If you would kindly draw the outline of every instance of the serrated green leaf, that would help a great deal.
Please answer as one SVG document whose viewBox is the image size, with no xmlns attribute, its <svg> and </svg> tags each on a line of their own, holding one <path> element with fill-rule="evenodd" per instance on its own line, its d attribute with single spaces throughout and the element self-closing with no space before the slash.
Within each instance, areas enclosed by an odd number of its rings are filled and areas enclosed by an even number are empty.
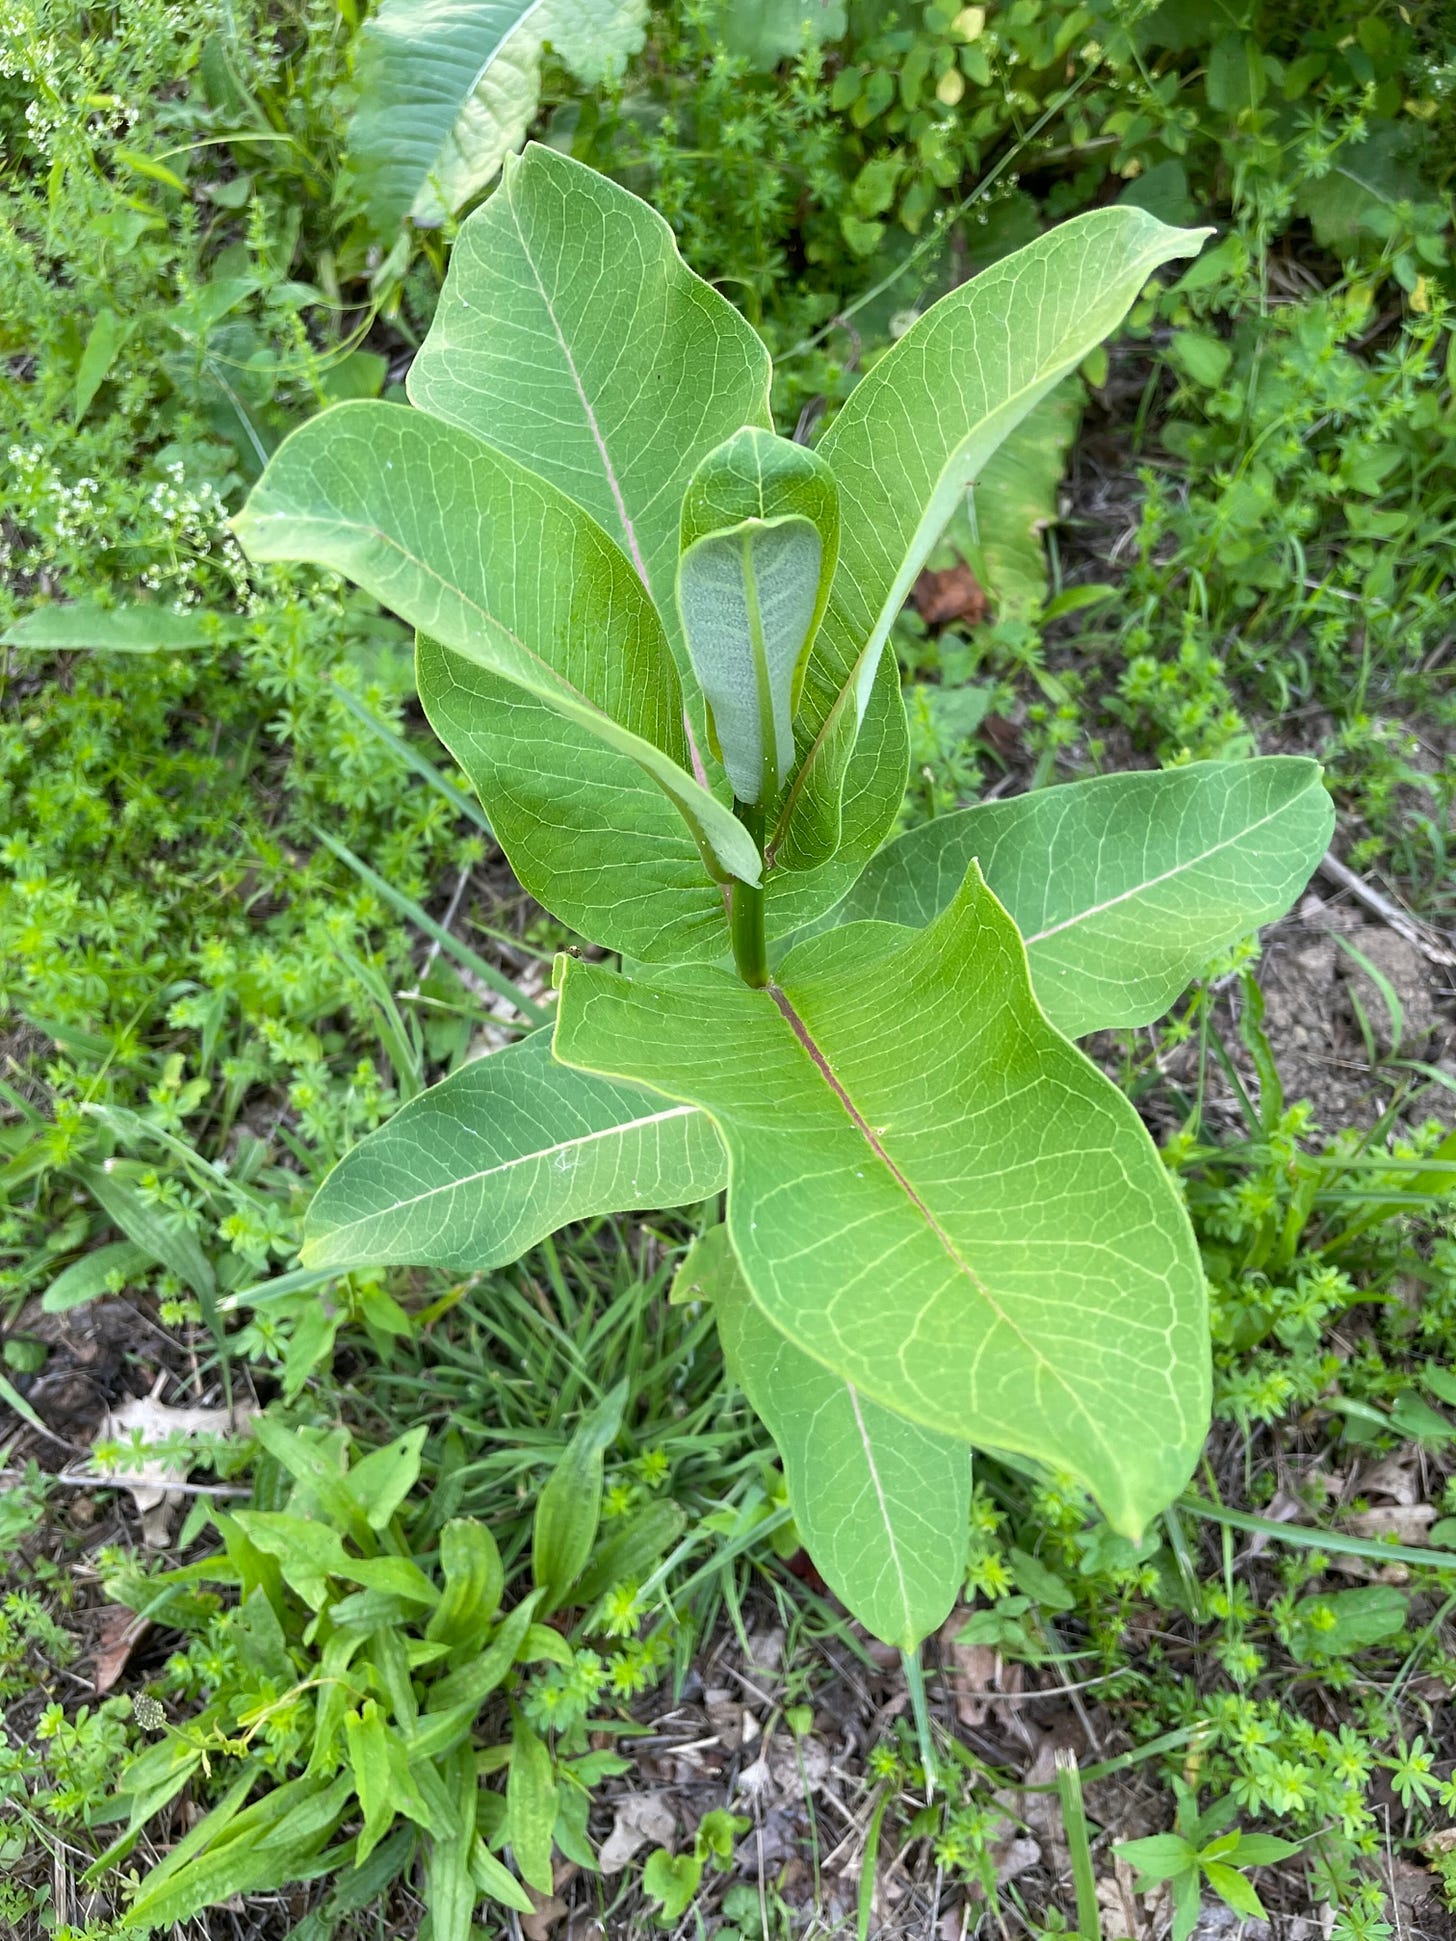
<svg viewBox="0 0 1456 1941">
<path fill-rule="evenodd" d="M 818 447 L 838 481 L 844 527 L 834 592 L 808 673 L 798 730 L 801 761 L 770 842 L 770 853 L 791 867 L 811 866 L 833 852 L 840 828 L 842 783 L 894 618 L 957 501 L 1016 423 L 1118 325 L 1152 271 L 1169 258 L 1194 254 L 1206 233 L 1172 230 L 1140 210 L 1119 207 L 1078 216 L 990 267 L 930 307 L 858 384 Z"/>
<path fill-rule="evenodd" d="M 1187 1218 L 1145 1128 L 1115 1087 L 1040 1017 L 1017 932 L 973 866 L 959 895 L 925 931 L 863 923 L 810 939 L 790 953 L 774 986 L 757 992 L 725 972 L 689 969 L 630 978 L 584 962 L 567 967 L 554 1049 L 563 1062 L 636 1080 L 709 1111 L 730 1153 L 729 1233 L 754 1297 L 779 1331 L 873 1400 L 945 1435 L 1026 1455 L 1078 1476 L 1121 1532 L 1138 1534 L 1188 1477 L 1206 1430 L 1210 1385 L 1203 1276 Z"/>
<path fill-rule="evenodd" d="M 1298 757 L 1270 757 L 1242 762 L 1192 764 L 1165 771 L 1096 777 L 953 813 L 912 830 L 878 853 L 839 909 L 840 917 L 924 925 L 951 901 L 973 856 L 1022 933 L 1037 999 L 1052 1022 L 1070 1037 L 1107 1027 L 1141 1025 L 1161 1015 L 1218 950 L 1286 912 L 1329 844 L 1334 812 L 1317 763 Z"/>
<path fill-rule="evenodd" d="M 679 679 L 658 616 L 623 554 L 568 497 L 471 433 L 402 406 L 364 401 L 334 406 L 294 431 L 279 449 L 233 525 L 245 550 L 256 560 L 307 559 L 348 576 L 415 627 L 559 720 L 543 754 L 557 768 L 574 743 L 566 724 L 620 765 L 633 764 L 659 787 L 684 819 L 709 873 L 757 882 L 762 865 L 738 819 L 688 773 Z M 557 828 L 557 802 L 571 781 L 570 767 L 531 805 L 494 794 L 484 802 L 494 830 L 522 882 L 576 928 L 580 912 L 559 887 L 582 867 L 574 847 Z M 635 861 L 630 830 L 609 815 L 595 846 L 616 866 Z M 544 832 L 556 873 L 538 888 L 532 867 Z"/>
<path fill-rule="evenodd" d="M 827 603 L 838 551 L 839 523 L 837 489 L 826 464 L 806 448 L 755 427 L 745 427 L 704 457 L 689 483 L 683 504 L 676 592 L 678 610 L 693 669 L 707 705 L 710 739 L 740 802 L 772 806 L 786 780 L 794 758 L 793 717 L 811 644 Z"/>
<path fill-rule="evenodd" d="M 522 139 L 537 108 L 542 45 L 549 41 L 560 60 L 581 80 L 596 82 L 641 46 L 646 0 L 385 0 L 365 23 L 359 38 L 359 104 L 349 130 L 349 150 L 365 193 L 367 214 L 375 233 L 386 238 L 409 216 L 422 226 L 438 225 L 487 186 Z"/>
<path fill-rule="evenodd" d="M 548 1748 L 519 1712 L 513 1710 L 510 1761 L 507 1780 L 507 1836 L 518 1868 L 524 1880 L 540 1893 L 550 1893 L 552 1886 L 551 1856 L 557 1807 L 554 1761 Z"/>
<path fill-rule="evenodd" d="M 533 1524 L 532 1557 L 533 1578 L 547 1612 L 563 1603 L 588 1563 L 600 1519 L 604 1454 L 618 1433 L 627 1396 L 627 1384 L 623 1380 L 578 1425 L 539 1496 Z"/>
<path fill-rule="evenodd" d="M 783 1459 L 796 1528 L 821 1575 L 854 1616 L 882 1641 L 911 1652 L 944 1621 L 955 1602 L 966 1568 L 971 1494 L 971 1464 L 969 1443 L 940 1435 L 878 1405 L 778 1332 L 753 1300 L 721 1227 L 713 1307 L 728 1369 L 772 1435 Z"/>
<path fill-rule="evenodd" d="M 338 1163 L 316 1195 L 307 1214 L 302 1257 L 309 1266 L 412 1264 L 479 1273 L 514 1260 L 565 1223 L 612 1211 L 672 1207 L 699 1201 L 722 1189 L 727 1157 L 704 1115 L 649 1093 L 567 1070 L 551 1059 L 549 1032 L 540 1032 L 467 1065 L 403 1107 Z"/>
</svg>

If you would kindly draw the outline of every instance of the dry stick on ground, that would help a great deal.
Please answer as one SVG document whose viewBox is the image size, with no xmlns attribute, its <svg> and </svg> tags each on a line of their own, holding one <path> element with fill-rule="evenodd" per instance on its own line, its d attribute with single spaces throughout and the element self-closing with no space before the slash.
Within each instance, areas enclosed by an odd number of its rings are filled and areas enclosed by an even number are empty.
<svg viewBox="0 0 1456 1941">
<path fill-rule="evenodd" d="M 1326 854 L 1317 867 L 1319 874 L 1348 893 L 1416 948 L 1430 961 L 1445 966 L 1456 966 L 1456 951 L 1430 941 L 1429 929 L 1367 883 L 1330 851 Z"/>
</svg>

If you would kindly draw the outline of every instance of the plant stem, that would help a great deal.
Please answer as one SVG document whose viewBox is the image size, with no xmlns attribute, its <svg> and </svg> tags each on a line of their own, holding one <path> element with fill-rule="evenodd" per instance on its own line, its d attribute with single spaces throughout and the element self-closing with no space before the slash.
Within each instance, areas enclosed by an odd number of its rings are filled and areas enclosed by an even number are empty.
<svg viewBox="0 0 1456 1941">
<path fill-rule="evenodd" d="M 735 880 L 731 892 L 730 930 L 736 967 L 744 981 L 755 988 L 762 988 L 768 981 L 763 888 Z M 762 805 L 735 802 L 735 812 L 753 839 L 758 852 L 762 855 L 766 815 Z"/>
</svg>

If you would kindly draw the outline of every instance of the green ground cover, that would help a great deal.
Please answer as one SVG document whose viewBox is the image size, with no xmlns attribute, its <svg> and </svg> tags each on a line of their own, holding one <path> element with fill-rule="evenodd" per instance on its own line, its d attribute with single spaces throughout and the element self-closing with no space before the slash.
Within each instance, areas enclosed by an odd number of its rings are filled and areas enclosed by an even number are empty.
<svg viewBox="0 0 1456 1941">
<path fill-rule="evenodd" d="M 601 1918 L 607 1932 L 908 1933 L 953 1909 L 964 1933 L 1085 1931 L 1099 1880 L 1111 1934 L 1159 1931 L 1137 1878 L 1248 1913 L 1249 1875 L 1289 1937 L 1327 1906 L 1340 1938 L 1451 1931 L 1456 1470 L 1456 1247 L 1451 1228 L 1456 353 L 1450 249 L 1456 22 L 1446 9 L 1043 5 L 826 8 L 807 40 L 796 9 L 660 5 L 605 74 L 548 35 L 531 129 L 647 198 L 771 349 L 780 430 L 819 427 L 916 310 L 1057 219 L 1118 200 L 1219 235 L 1145 288 L 1127 328 L 1005 448 L 895 626 L 915 745 L 904 819 L 1116 767 L 1294 751 L 1324 760 L 1338 813 L 1335 855 L 1405 928 L 1360 905 L 1303 984 L 1278 982 L 1311 939 L 1230 952 L 1160 1026 L 1098 1045 L 1182 1181 L 1213 1295 L 1216 1425 L 1194 1490 L 1137 1546 L 1055 1478 L 979 1464 L 962 1609 L 921 1670 L 881 1662 L 802 1568 L 781 1475 L 719 1364 L 708 1319 L 665 1294 L 704 1213 L 588 1223 L 496 1273 L 296 1271 L 304 1208 L 333 1161 L 432 1080 L 532 1021 L 565 934 L 521 894 L 415 702 L 408 632 L 330 575 L 246 561 L 227 524 L 283 434 L 332 400 L 394 395 L 433 313 L 456 222 L 392 227 L 355 111 L 380 84 L 352 6 L 15 3 L 0 21 L 0 448 L 7 453 L 0 622 L 80 602 L 78 634 L 0 649 L 0 1300 L 3 1304 L 0 1915 L 20 1933 L 192 1932 L 457 1934 Z M 663 1747 L 734 1734 L 725 1682 L 763 1740 L 759 1793 L 685 1778 Z M 150 1547 L 125 1489 L 144 1442 L 191 1480 Z M 671 1812 L 617 1872 L 594 1871 L 625 1800 L 666 1789 Z M 168 639 L 88 651 L 101 610 L 144 600 L 172 615 Z M 447 1865 L 440 1802 L 471 1761 L 494 1801 Z M 401 1808 L 400 1744 L 444 1716 L 427 1781 Z M 468 1685 L 533 1586 L 541 1594 L 489 1690 Z M 1091 1830 L 1051 1762 L 1054 1717 L 1082 1760 Z M 199 1809 L 232 1802 L 229 1838 L 188 1862 Z M 152 1389 L 168 1414 L 116 1417 Z"/>
</svg>

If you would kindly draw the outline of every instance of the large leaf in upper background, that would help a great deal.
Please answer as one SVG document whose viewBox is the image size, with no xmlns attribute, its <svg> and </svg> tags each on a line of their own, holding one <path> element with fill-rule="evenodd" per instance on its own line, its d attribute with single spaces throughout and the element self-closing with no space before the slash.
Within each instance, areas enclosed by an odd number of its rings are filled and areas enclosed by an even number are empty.
<svg viewBox="0 0 1456 1941">
<path fill-rule="evenodd" d="M 348 136 L 351 156 L 365 192 L 367 217 L 376 234 L 387 240 L 407 216 L 424 226 L 439 225 L 488 184 L 522 140 L 538 106 L 541 50 L 546 41 L 576 78 L 594 85 L 642 46 L 647 0 L 384 0 L 360 31 L 358 68 L 359 102 Z"/>
<path fill-rule="evenodd" d="M 1133 1107 L 1081 1053 L 1047 1025 L 1033 998 L 1020 937 L 973 865 L 957 898 L 921 932 L 873 922 L 829 931 L 793 949 L 775 986 L 755 991 L 726 972 L 688 969 L 630 978 L 582 961 L 567 965 L 553 1048 L 563 1062 L 645 1084 L 712 1116 L 729 1152 L 728 1231 L 754 1298 L 781 1333 L 872 1399 L 944 1435 L 1031 1456 L 1085 1482 L 1119 1531 L 1136 1534 L 1185 1484 L 1206 1433 L 1210 1382 L 1204 1282 L 1196 1246 L 1178 1195 Z"/>
<path fill-rule="evenodd" d="M 566 1069 L 551 1059 L 549 1032 L 540 1032 L 490 1056 L 473 1061 L 398 1110 L 387 1123 L 351 1150 L 330 1173 L 308 1209 L 302 1255 L 310 1268 L 396 1264 L 439 1266 L 449 1271 L 483 1271 L 510 1261 L 569 1221 L 622 1210 L 670 1207 L 697 1202 L 722 1188 L 727 1162 L 715 1131 L 702 1113 L 637 1089 Z"/>
<path fill-rule="evenodd" d="M 871 918 L 918 926 L 930 922 L 955 896 L 972 857 L 1022 932 L 1037 998 L 1052 1023 L 1072 1037 L 1103 1028 L 1140 1025 L 1162 1015 L 1216 952 L 1287 911 L 1329 844 L 1334 812 L 1317 763 L 1300 757 L 1269 757 L 1244 762 L 1192 764 L 1166 771 L 1102 776 L 956 812 L 907 832 L 876 855 L 838 911 L 842 921 Z"/>
<path fill-rule="evenodd" d="M 720 0 L 712 23 L 715 38 L 720 39 L 729 52 L 746 60 L 753 70 L 763 72 L 799 55 L 806 47 L 841 38 L 848 28 L 845 0 Z"/>
<path fill-rule="evenodd" d="M 771 1434 L 783 1459 L 796 1526 L 818 1570 L 846 1606 L 880 1639 L 909 1651 L 940 1625 L 954 1604 L 965 1574 L 971 1493 L 970 1447 L 884 1409 L 778 1332 L 754 1302 L 721 1226 L 699 1240 L 688 1263 L 712 1303 L 728 1369 Z"/>
<path fill-rule="evenodd" d="M 569 498 L 474 435 L 405 407 L 359 402 L 334 407 L 292 433 L 234 524 L 244 548 L 256 559 L 307 559 L 345 574 L 410 623 L 495 677 L 509 706 L 508 688 L 524 694 L 538 723 L 548 709 L 600 752 L 597 765 L 611 773 L 641 771 L 670 799 L 713 869 L 757 880 L 760 859 L 740 822 L 690 775 L 675 666 L 651 602 L 619 549 Z M 494 829 L 523 883 L 569 925 L 586 926 L 516 859 L 528 842 L 553 835 L 550 793 L 529 804 L 492 794 L 486 805 Z M 565 870 L 653 867 L 610 815 L 585 856 L 576 841 L 557 840 Z M 632 948 L 610 932 L 587 932 L 613 948 Z"/>
<path fill-rule="evenodd" d="M 770 853 L 794 868 L 821 861 L 837 840 L 843 777 L 891 624 L 956 502 L 1012 428 L 1119 323 L 1154 268 L 1171 258 L 1196 253 L 1205 232 L 1172 230 L 1139 210 L 1118 207 L 1078 217 L 995 264 L 935 304 L 875 365 L 854 391 L 818 447 L 838 479 L 844 526 L 834 593 L 809 666 L 798 731 L 802 760 L 770 844 Z"/>
<path fill-rule="evenodd" d="M 474 431 L 575 498 L 623 546 L 647 582 L 671 636 L 676 634 L 674 586 L 683 490 L 701 458 L 745 424 L 769 428 L 769 356 L 757 334 L 719 293 L 686 268 L 667 223 L 640 199 L 579 163 L 533 143 L 459 234 L 429 334 L 407 377 L 410 399 L 424 411 Z"/>
<path fill-rule="evenodd" d="M 1032 409 L 990 459 L 972 489 L 962 548 L 962 522 L 954 521 L 947 535 L 977 568 L 977 577 L 988 594 L 997 618 L 1020 617 L 1039 607 L 1046 598 L 1048 577 L 1045 531 L 1056 520 L 1058 491 L 1080 417 L 1081 395 L 1076 379 L 1060 384 Z"/>
</svg>

